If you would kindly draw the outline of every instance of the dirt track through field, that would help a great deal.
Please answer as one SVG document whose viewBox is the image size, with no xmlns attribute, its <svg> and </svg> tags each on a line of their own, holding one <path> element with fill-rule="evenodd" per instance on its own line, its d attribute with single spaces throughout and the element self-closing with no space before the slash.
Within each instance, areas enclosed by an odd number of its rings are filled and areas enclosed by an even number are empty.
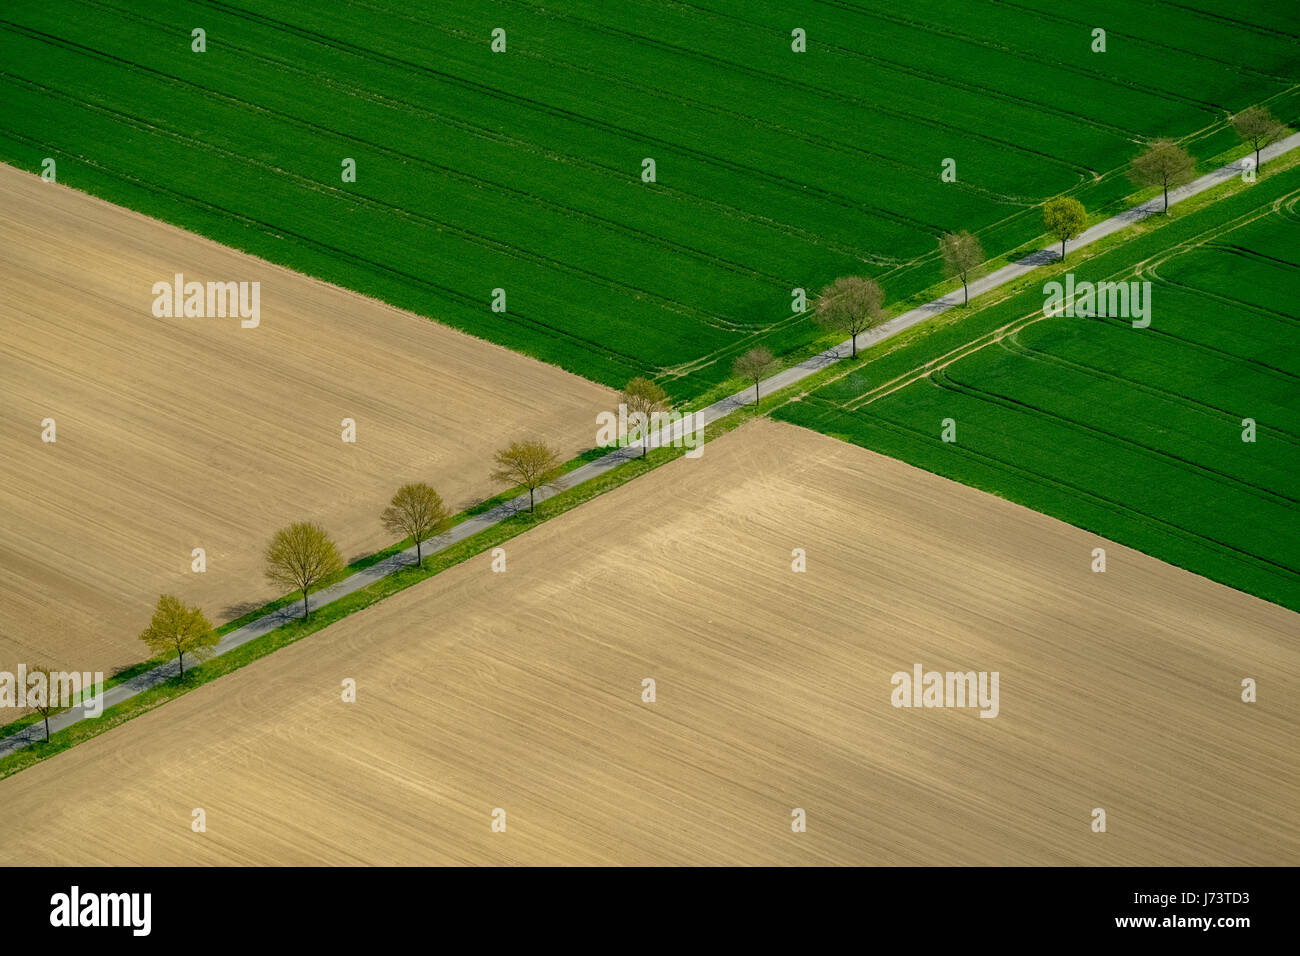
<svg viewBox="0 0 1300 956">
<path fill-rule="evenodd" d="M 828 437 L 760 419 L 707 446 L 700 460 L 679 460 L 507 543 L 507 572 L 493 574 L 485 554 L 0 784 L 1 864 L 218 863 L 1295 864 L 1300 858 L 1300 766 L 1292 740 L 1300 709 L 1300 617 L 1020 507 Z M 999 671 L 999 716 L 982 720 L 974 710 L 893 708 L 891 675 L 920 663 L 926 670 Z M 1240 701 L 1242 677 L 1258 680 L 1258 703 Z M 1107 573 L 1091 573 L 1092 548 L 1107 548 Z M 807 810 L 808 832 L 791 832 L 792 809 Z M 343 679 L 357 680 L 357 703 L 340 701 Z M 1107 833 L 1091 832 L 1092 809 L 1107 811 Z M 207 833 L 190 831 L 193 809 L 206 810 Z M 506 810 L 507 832 L 491 832 L 493 808 Z M 791 571 L 792 549 L 806 550 L 807 572 Z M 645 677 L 656 680 L 656 702 L 641 701 Z"/>
<path fill-rule="evenodd" d="M 261 576 L 261 550 L 275 527 L 307 517 L 325 524 L 349 561 L 393 542 L 377 521 L 379 512 L 400 482 L 428 480 L 457 508 L 502 490 L 488 480 L 492 451 L 514 438 L 533 432 L 573 454 L 594 444 L 596 411 L 611 407 L 612 393 L 600 386 L 400 310 L 266 263 L 161 223 L 0 164 L 0 486 L 0 670 L 37 659 L 80 670 L 112 670 L 148 656 L 137 638 L 160 591 L 200 604 L 218 624 L 279 595 Z M 261 282 L 260 327 L 246 330 L 237 318 L 154 318 L 152 285 L 179 272 L 189 281 Z M 191 551 L 206 549 L 207 573 L 191 573 Z M 42 420 L 55 419 L 57 442 L 41 443 Z M 343 418 L 356 420 L 356 444 L 341 441 Z"/>
</svg>

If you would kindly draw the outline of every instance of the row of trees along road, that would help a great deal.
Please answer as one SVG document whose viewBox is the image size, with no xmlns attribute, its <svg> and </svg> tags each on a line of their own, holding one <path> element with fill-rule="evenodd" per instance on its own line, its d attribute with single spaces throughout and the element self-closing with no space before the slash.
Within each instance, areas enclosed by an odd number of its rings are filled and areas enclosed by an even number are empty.
<svg viewBox="0 0 1300 956">
<path fill-rule="evenodd" d="M 315 586 L 346 569 L 339 549 L 327 531 L 316 522 L 299 522 L 276 531 L 264 552 L 265 576 L 273 585 L 301 593 L 304 621 L 310 616 L 309 593 Z M 184 655 L 203 662 L 213 655 L 220 637 L 200 607 L 187 605 L 174 595 L 160 595 L 151 622 L 139 636 L 153 656 L 176 655 L 180 677 L 184 675 Z M 424 482 L 401 485 L 379 517 L 387 532 L 415 541 L 417 566 L 423 567 L 423 541 L 446 531 L 454 516 L 435 489 Z M 561 461 L 558 451 L 540 440 L 515 441 L 495 454 L 493 479 L 528 489 L 530 514 L 535 510 L 535 491 L 559 475 Z M 636 387 L 642 401 L 653 405 L 656 392 L 642 384 Z M 46 666 L 28 672 L 55 672 Z M 44 712 L 48 739 L 48 709 Z"/>
<path fill-rule="evenodd" d="M 850 336 L 852 358 L 857 356 L 857 337 L 885 320 L 883 288 L 873 279 L 854 276 L 840 277 L 821 290 L 814 306 L 814 318 L 822 328 Z M 1172 139 L 1162 138 L 1152 141 L 1130 162 L 1129 177 L 1140 188 L 1161 187 L 1167 214 L 1169 190 L 1192 181 L 1196 160 Z M 968 283 L 972 273 L 987 260 L 979 239 L 968 231 L 946 233 L 939 238 L 939 250 L 946 276 L 962 281 L 964 307 L 969 303 Z M 1088 216 L 1083 204 L 1071 197 L 1059 197 L 1043 204 L 1043 221 L 1047 232 L 1061 242 L 1061 256 L 1064 261 L 1067 242 L 1079 236 L 1087 226 Z M 1261 148 L 1280 139 L 1288 130 L 1263 106 L 1253 106 L 1231 117 L 1231 123 L 1240 138 L 1255 150 L 1255 167 L 1259 168 Z M 759 382 L 773 371 L 776 362 L 766 349 L 755 348 L 735 359 L 733 374 L 754 381 L 757 404 Z"/>
<path fill-rule="evenodd" d="M 1170 190 L 1191 182 L 1195 174 L 1196 159 L 1173 139 L 1160 138 L 1150 142 L 1130 163 L 1128 174 L 1131 181 L 1140 188 L 1160 187 L 1163 195 L 1163 212 L 1168 215 Z M 1253 106 L 1231 117 L 1231 123 L 1239 138 L 1254 150 L 1256 171 L 1260 168 L 1262 148 L 1282 138 L 1288 130 L 1265 106 Z M 1060 239 L 1064 261 L 1067 241 L 1076 238 L 1087 226 L 1087 212 L 1079 201 L 1070 197 L 1060 197 L 1044 204 L 1044 223 L 1048 233 Z"/>
<path fill-rule="evenodd" d="M 276 531 L 264 552 L 265 577 L 275 586 L 302 593 L 303 621 L 310 616 L 309 593 L 315 586 L 346 569 L 336 543 L 320 524 L 302 521 Z M 185 654 L 201 662 L 214 655 L 220 637 L 200 607 L 188 605 L 172 594 L 160 595 L 149 626 L 139 635 L 153 656 L 176 655 L 179 675 L 183 678 Z M 423 568 L 423 542 L 449 529 L 454 515 L 434 488 L 424 482 L 401 485 L 379 517 L 388 533 L 415 541 L 417 566 Z M 558 476 L 561 470 L 560 452 L 540 440 L 515 441 L 495 454 L 493 480 L 528 489 L 530 514 L 535 511 L 535 491 Z M 631 381 L 623 396 L 629 407 L 648 413 L 667 407 L 666 393 L 649 380 L 642 378 Z M 49 716 L 59 709 L 52 700 L 42 700 L 34 709 L 45 718 L 46 740 L 49 736 Z M 27 667 L 28 674 L 56 674 L 59 670 L 42 664 Z"/>
<path fill-rule="evenodd" d="M 264 552 L 265 575 L 274 585 L 302 593 L 303 620 L 310 616 L 309 593 L 314 586 L 345 569 L 344 562 L 332 538 L 318 523 L 300 522 L 277 531 Z M 159 598 L 150 624 L 139 636 L 154 656 L 176 654 L 180 675 L 184 675 L 184 654 L 204 661 L 214 653 L 219 637 L 201 609 L 166 593 Z M 884 291 L 876 280 L 855 276 L 839 277 L 821 290 L 812 313 L 819 327 L 851 337 L 851 356 L 857 358 L 856 337 L 885 321 Z M 401 485 L 379 517 L 387 532 L 415 541 L 418 567 L 423 567 L 422 542 L 447 530 L 454 516 L 436 491 L 426 483 Z M 495 455 L 492 479 L 528 489 L 530 514 L 535 510 L 535 491 L 559 475 L 560 454 L 541 440 L 515 441 Z M 1131 162 L 1128 175 L 1138 187 L 1162 187 L 1166 214 L 1169 190 L 1189 182 L 1194 174 L 1195 159 L 1171 138 L 1154 139 Z M 969 301 L 968 282 L 972 272 L 986 261 L 979 239 L 967 231 L 942 234 L 938 247 L 946 276 L 962 281 L 964 307 Z M 1259 169 L 1261 148 L 1282 138 L 1287 130 L 1266 107 L 1253 106 L 1230 118 L 1236 133 L 1255 150 L 1255 169 Z M 671 407 L 664 389 L 645 377 L 631 379 L 620 396 L 630 415 L 639 418 L 647 454 L 650 417 Z M 1047 231 L 1061 242 L 1064 260 L 1067 242 L 1079 235 L 1087 225 L 1087 210 L 1073 197 L 1060 197 L 1044 203 L 1043 218 Z M 775 372 L 779 362 L 767 348 L 755 347 L 734 359 L 732 374 L 753 383 L 758 406 L 760 382 Z M 35 709 L 45 718 L 47 740 L 53 701 L 46 701 Z M 28 665 L 28 674 L 56 674 L 58 670 L 45 665 Z"/>
</svg>

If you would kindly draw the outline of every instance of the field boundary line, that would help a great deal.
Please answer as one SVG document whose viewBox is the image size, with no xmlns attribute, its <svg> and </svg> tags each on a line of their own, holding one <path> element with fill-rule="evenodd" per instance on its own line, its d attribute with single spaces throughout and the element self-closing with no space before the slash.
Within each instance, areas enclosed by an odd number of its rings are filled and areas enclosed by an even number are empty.
<svg viewBox="0 0 1300 956">
<path fill-rule="evenodd" d="M 536 500 L 540 503 L 603 475 L 633 457 L 637 452 L 682 443 L 688 427 L 683 419 L 666 428 L 583 465 L 537 491 Z M 99 712 L 129 700 L 171 678 L 177 665 L 167 662 L 106 690 L 95 700 L 50 717 L 50 733 L 60 731 L 89 718 L 86 710 Z M 416 560 L 416 545 L 406 548 L 316 593 L 317 610 L 392 575 Z M 429 540 L 425 553 L 430 557 L 525 510 L 525 494 L 521 494 L 460 523 L 448 531 Z M 858 347 L 871 346 L 961 304 L 961 290 L 955 290 L 856 337 Z M 771 392 L 792 386 L 851 355 L 853 338 L 784 370 L 760 382 L 757 389 Z M 224 655 L 297 619 L 296 606 L 291 604 L 256 619 L 221 637 L 214 656 Z M 971 283 L 973 294 L 979 295 L 1011 282 L 1056 259 L 1054 244 Z M 1075 241 L 1076 249 L 1091 244 L 1161 211 L 1159 196 L 1088 228 Z M 704 428 L 748 406 L 755 388 L 747 387 L 694 413 L 694 427 Z M 1238 176 L 1246 167 L 1240 159 L 1203 176 L 1184 187 L 1170 191 L 1169 204 L 1184 200 Z M 44 730 L 39 722 L 0 740 L 0 759 L 39 741 Z M 1262 158 L 1272 159 L 1300 146 L 1300 132 L 1262 150 Z"/>
</svg>

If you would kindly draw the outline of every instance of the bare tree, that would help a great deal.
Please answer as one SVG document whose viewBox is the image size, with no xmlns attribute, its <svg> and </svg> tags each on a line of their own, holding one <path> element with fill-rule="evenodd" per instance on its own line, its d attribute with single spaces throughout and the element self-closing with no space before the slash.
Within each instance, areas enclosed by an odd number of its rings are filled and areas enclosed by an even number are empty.
<svg viewBox="0 0 1300 956">
<path fill-rule="evenodd" d="M 1086 210 L 1078 200 L 1070 197 L 1061 197 L 1044 203 L 1044 223 L 1048 233 L 1060 240 L 1062 247 L 1062 260 L 1066 259 L 1066 241 L 1074 238 L 1082 232 L 1087 222 Z"/>
<path fill-rule="evenodd" d="M 626 406 L 630 420 L 634 416 L 644 416 L 645 422 L 643 430 L 643 457 L 647 454 L 650 435 L 650 423 L 654 413 L 663 412 L 670 407 L 667 394 L 659 385 L 644 377 L 635 377 L 628 382 L 621 395 L 621 401 Z"/>
<path fill-rule="evenodd" d="M 884 320 L 884 293 L 879 283 L 867 278 L 849 276 L 838 278 L 821 290 L 814 308 L 814 319 L 823 328 L 844 332 L 850 335 L 852 357 L 856 357 L 856 336 Z"/>
<path fill-rule="evenodd" d="M 969 273 L 985 261 L 985 257 L 982 246 L 977 237 L 966 230 L 956 233 L 946 233 L 938 240 L 945 269 L 945 274 L 949 277 L 960 277 L 963 285 L 964 298 L 963 305 L 968 305 L 968 294 L 967 285 Z"/>
<path fill-rule="evenodd" d="M 535 511 L 535 490 L 557 476 L 561 462 L 557 451 L 541 441 L 514 441 L 506 448 L 496 453 L 495 460 L 497 467 L 491 477 L 497 481 L 527 487 L 530 497 L 530 512 Z"/>
<path fill-rule="evenodd" d="M 422 541 L 444 529 L 452 515 L 435 490 L 426 483 L 412 483 L 401 486 L 381 514 L 381 520 L 386 530 L 391 534 L 414 538 L 417 549 L 417 566 L 422 568 Z"/>
<path fill-rule="evenodd" d="M 772 354 L 768 349 L 761 347 L 756 347 L 737 357 L 733 363 L 733 374 L 754 382 L 756 402 L 756 408 L 760 403 L 759 384 L 762 379 L 772 374 L 776 367 L 776 362 Z"/>
<path fill-rule="evenodd" d="M 1191 181 L 1195 166 L 1195 159 L 1170 138 L 1161 138 L 1150 143 L 1147 148 L 1132 160 L 1129 175 L 1131 180 L 1139 187 L 1162 186 L 1164 195 L 1164 212 L 1168 211 L 1168 195 L 1170 187 L 1176 187 Z"/>
<path fill-rule="evenodd" d="M 55 698 L 54 687 L 59 672 L 44 664 L 28 664 L 25 668 L 29 688 L 31 685 L 31 676 L 40 675 L 44 684 L 43 689 L 39 686 L 27 692 L 27 704 L 43 718 L 47 743 L 50 738 L 49 718 L 63 708 Z"/>
<path fill-rule="evenodd" d="M 184 675 L 183 658 L 184 653 L 190 653 L 201 661 L 211 656 L 219 639 L 211 624 L 198 606 L 187 606 L 176 597 L 164 594 L 160 596 L 151 623 L 139 636 L 146 644 L 154 655 L 173 652 L 177 654 L 180 677 Z"/>
<path fill-rule="evenodd" d="M 1280 139 L 1287 128 L 1264 106 L 1252 106 L 1233 116 L 1231 122 L 1239 137 L 1250 144 L 1255 151 L 1256 169 L 1261 165 L 1260 151 L 1264 147 Z"/>
<path fill-rule="evenodd" d="M 304 621 L 309 615 L 308 591 L 312 585 L 342 569 L 344 564 L 335 544 L 322 527 L 315 523 L 299 522 L 276 532 L 265 552 L 266 577 L 276 585 L 292 589 L 301 589 L 304 607 Z"/>
</svg>

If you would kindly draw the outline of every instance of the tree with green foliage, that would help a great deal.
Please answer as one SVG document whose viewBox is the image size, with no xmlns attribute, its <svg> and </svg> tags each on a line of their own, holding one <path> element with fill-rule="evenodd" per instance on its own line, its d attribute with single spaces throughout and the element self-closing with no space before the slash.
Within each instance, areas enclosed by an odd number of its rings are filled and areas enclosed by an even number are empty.
<svg viewBox="0 0 1300 956">
<path fill-rule="evenodd" d="M 627 410 L 629 421 L 635 416 L 639 419 L 644 418 L 644 424 L 641 429 L 643 439 L 643 458 L 647 452 L 650 438 L 650 425 L 654 415 L 668 410 L 670 406 L 667 394 L 664 389 L 649 379 L 642 377 L 635 377 L 629 381 L 622 392 L 621 399 Z"/>
<path fill-rule="evenodd" d="M 1140 187 L 1162 186 L 1164 196 L 1164 213 L 1168 213 L 1168 189 L 1188 183 L 1193 178 L 1195 159 L 1170 138 L 1161 138 L 1152 142 L 1132 160 L 1129 172 L 1130 179 Z"/>
<path fill-rule="evenodd" d="M 208 659 L 214 651 L 219 639 L 212 625 L 198 606 L 188 606 L 172 595 L 160 595 L 151 623 L 139 636 L 154 655 L 174 652 L 177 656 L 180 677 L 184 675 L 183 657 L 186 652 L 201 661 Z"/>
<path fill-rule="evenodd" d="M 559 452 L 541 441 L 513 441 L 508 447 L 496 453 L 495 458 L 497 468 L 492 474 L 493 480 L 511 485 L 522 485 L 528 489 L 530 498 L 530 513 L 535 511 L 535 490 L 558 476 L 561 464 Z"/>
<path fill-rule="evenodd" d="M 963 305 L 968 305 L 967 281 L 969 273 L 986 259 L 979 239 L 968 231 L 962 231 L 958 233 L 945 233 L 939 240 L 940 250 L 944 264 L 945 272 L 948 277 L 959 277 L 963 285 L 964 298 Z"/>
<path fill-rule="evenodd" d="M 759 385 L 760 381 L 774 372 L 776 368 L 776 360 L 768 349 L 761 347 L 756 347 L 737 357 L 733 363 L 733 375 L 752 381 L 755 388 L 755 403 L 757 408 L 760 402 Z"/>
<path fill-rule="evenodd" d="M 334 542 L 320 525 L 309 522 L 300 522 L 277 531 L 265 551 L 266 577 L 277 586 L 302 591 L 305 621 L 309 616 L 308 591 L 315 583 L 343 569 L 344 563 Z"/>
<path fill-rule="evenodd" d="M 1262 165 L 1260 152 L 1262 148 L 1282 138 L 1287 128 L 1264 106 L 1252 106 L 1233 116 L 1231 122 L 1239 137 L 1251 145 L 1255 152 L 1256 170 Z"/>
<path fill-rule="evenodd" d="M 422 541 L 444 530 L 452 515 L 435 490 L 426 483 L 412 483 L 401 486 L 381 514 L 381 520 L 386 530 L 391 534 L 414 538 L 417 550 L 417 566 L 422 568 Z"/>
<path fill-rule="evenodd" d="M 883 309 L 884 293 L 880 285 L 874 280 L 861 277 L 847 276 L 838 278 L 821 290 L 814 308 L 814 319 L 822 328 L 846 333 L 850 336 L 852 357 L 856 357 L 856 336 L 883 321 L 885 314 Z"/>
<path fill-rule="evenodd" d="M 1061 241 L 1063 262 L 1066 254 L 1066 242 L 1080 234 L 1087 225 L 1087 215 L 1084 206 L 1076 199 L 1069 197 L 1061 197 L 1044 203 L 1043 220 L 1048 233 Z"/>
</svg>

